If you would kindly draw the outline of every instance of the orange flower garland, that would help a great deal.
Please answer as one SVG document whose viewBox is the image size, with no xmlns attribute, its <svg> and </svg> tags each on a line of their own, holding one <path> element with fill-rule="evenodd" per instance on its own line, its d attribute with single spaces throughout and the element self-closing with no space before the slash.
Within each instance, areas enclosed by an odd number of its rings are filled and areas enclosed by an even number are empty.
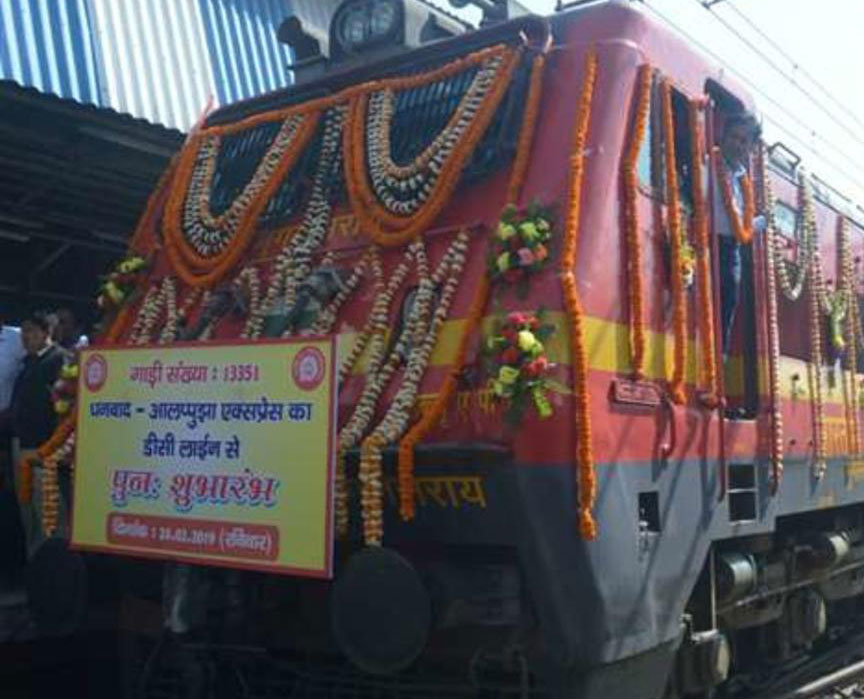
<svg viewBox="0 0 864 699">
<path fill-rule="evenodd" d="M 22 460 L 20 464 L 21 482 L 19 497 L 23 503 L 29 504 L 32 498 L 32 475 L 33 461 L 38 459 L 44 463 L 48 458 L 60 449 L 72 435 L 75 429 L 75 414 L 70 414 L 57 426 L 49 439 L 38 447 L 35 456 Z"/>
<path fill-rule="evenodd" d="M 579 525 L 581 536 L 590 540 L 596 538 L 597 530 L 593 512 L 597 491 L 592 438 L 591 416 L 587 383 L 588 377 L 588 367 L 583 324 L 583 312 L 578 292 L 575 271 L 579 233 L 585 149 L 597 72 L 597 51 L 593 47 L 586 56 L 583 81 L 571 148 L 570 165 L 567 190 L 569 203 L 566 219 L 564 244 L 561 259 L 562 284 L 570 328 L 571 358 L 571 377 L 575 399 L 574 409 L 578 439 L 576 460 L 578 468 Z"/>
<path fill-rule="evenodd" d="M 750 244 L 753 237 L 753 222 L 755 215 L 755 208 L 753 187 L 749 175 L 745 173 L 740 179 L 744 206 L 743 219 L 735 207 L 730 179 L 722 154 L 715 151 L 715 168 L 721 187 L 721 192 L 725 210 L 732 226 L 735 238 L 741 244 Z"/>
<path fill-rule="evenodd" d="M 417 512 L 414 489 L 415 448 L 441 420 L 452 397 L 455 393 L 466 362 L 469 344 L 474 330 L 480 326 L 491 288 L 488 277 L 484 274 L 480 280 L 467 315 L 454 360 L 443 384 L 432 403 L 400 441 L 398 453 L 399 512 L 403 520 L 412 520 Z M 533 62 L 531 80 L 519 138 L 516 157 L 508 184 L 507 201 L 512 204 L 517 204 L 523 187 L 531 152 L 542 90 L 542 82 L 545 65 L 545 52 L 535 57 Z"/>
<path fill-rule="evenodd" d="M 167 194 L 166 187 L 173 183 L 173 176 L 176 171 L 180 157 L 180 153 L 173 155 L 165 170 L 161 174 L 153 191 L 150 195 L 146 203 L 143 214 L 139 218 L 136 228 L 128 243 L 128 249 L 141 255 L 145 235 L 155 226 L 157 209 Z"/>
<path fill-rule="evenodd" d="M 387 247 L 400 246 L 417 237 L 432 224 L 450 198 L 459 181 L 459 175 L 488 127 L 511 81 L 512 74 L 521 57 L 521 51 L 508 51 L 502 68 L 492 89 L 469 126 L 464 137 L 444 165 L 426 202 L 415 214 L 403 217 L 393 215 L 380 204 L 367 179 L 365 153 L 365 117 L 368 98 L 366 94 L 359 94 L 352 101 L 343 141 L 346 183 L 352 210 L 364 231 L 378 244 Z M 422 84 L 430 82 L 425 75 Z"/>
<path fill-rule="evenodd" d="M 466 360 L 469 343 L 475 329 L 479 327 L 489 295 L 490 285 L 488 279 L 485 275 L 479 281 L 465 324 L 456 355 L 442 387 L 439 391 L 434 402 L 423 414 L 419 421 L 414 424 L 400 442 L 398 456 L 398 471 L 400 515 L 405 520 L 412 520 L 415 515 L 414 478 L 414 448 L 438 423 L 444 414 L 447 404 L 455 392 Z"/>
<path fill-rule="evenodd" d="M 703 403 L 707 408 L 715 408 L 719 403 L 719 389 L 716 362 L 716 350 L 714 330 L 715 323 L 713 297 L 711 286 L 710 244 L 709 239 L 705 193 L 703 189 L 703 134 L 699 117 L 701 107 L 699 102 L 694 100 L 689 103 L 689 119 L 691 138 L 691 159 L 692 175 L 691 179 L 694 203 L 693 224 L 697 254 L 698 289 L 701 306 L 699 317 L 700 336 L 704 354 L 704 359 L 702 367 Z"/>
<path fill-rule="evenodd" d="M 622 213 L 627 251 L 628 312 L 630 353 L 634 378 L 641 379 L 644 375 L 645 347 L 645 332 L 641 240 L 638 216 L 638 183 L 637 164 L 644 137 L 650 106 L 651 90 L 653 71 L 651 65 L 645 64 L 640 67 L 636 85 L 637 89 L 635 115 L 633 127 L 621 164 L 622 192 Z"/>
<path fill-rule="evenodd" d="M 265 185 L 241 215 L 234 238 L 223 252 L 210 258 L 202 257 L 190 247 L 184 238 L 182 228 L 183 208 L 196 160 L 196 155 L 204 135 L 212 135 L 214 130 L 210 129 L 193 137 L 185 150 L 189 152 L 181 159 L 171 194 L 166 203 L 163 227 L 167 252 L 173 268 L 184 283 L 194 287 L 212 286 L 224 278 L 242 257 L 254 237 L 259 216 L 317 129 L 319 111 L 307 114 L 298 129 L 295 142 L 282 158 Z M 222 130 L 216 129 L 217 135 Z"/>
<path fill-rule="evenodd" d="M 542 93 L 546 54 L 542 53 L 533 58 L 532 71 L 515 158 L 511 173 L 506 199 L 509 204 L 517 204 L 524 181 L 531 155 Z"/>
<path fill-rule="evenodd" d="M 671 247 L 671 282 L 673 302 L 674 359 L 673 374 L 670 384 L 671 399 L 678 405 L 686 403 L 686 395 L 684 391 L 684 374 L 686 365 L 687 319 L 686 297 L 681 273 L 682 251 L 682 235 L 676 161 L 674 130 L 671 97 L 671 85 L 668 79 L 664 79 L 661 84 L 663 128 L 665 144 L 665 179 L 668 229 Z"/>
</svg>

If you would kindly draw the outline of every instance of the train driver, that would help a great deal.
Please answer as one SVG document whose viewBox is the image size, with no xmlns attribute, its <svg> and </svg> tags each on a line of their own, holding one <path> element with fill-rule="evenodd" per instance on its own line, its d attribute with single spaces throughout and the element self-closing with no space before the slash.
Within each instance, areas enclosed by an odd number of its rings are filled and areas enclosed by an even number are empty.
<svg viewBox="0 0 864 699">
<path fill-rule="evenodd" d="M 745 211 L 753 209 L 745 203 L 744 183 L 748 172 L 750 153 L 757 144 L 761 135 L 761 127 L 753 116 L 743 112 L 729 115 L 725 121 L 719 149 L 723 167 L 718 168 L 718 176 L 714 179 L 713 204 L 715 215 L 715 230 L 718 236 L 719 262 L 719 274 L 721 290 L 721 320 L 724 363 L 729 353 L 732 328 L 739 299 L 742 270 L 741 243 L 735 229 L 735 225 L 725 205 L 723 187 L 728 186 L 731 191 L 731 203 L 738 221 L 742 221 Z M 752 219 L 752 231 L 760 234 L 765 228 L 765 216 L 759 215 Z"/>
</svg>

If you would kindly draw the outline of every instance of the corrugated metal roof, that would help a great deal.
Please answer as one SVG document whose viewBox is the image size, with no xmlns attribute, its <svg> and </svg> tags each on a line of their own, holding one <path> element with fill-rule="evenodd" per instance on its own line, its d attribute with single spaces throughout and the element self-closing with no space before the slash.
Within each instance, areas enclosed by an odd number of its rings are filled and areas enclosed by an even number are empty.
<svg viewBox="0 0 864 699">
<path fill-rule="evenodd" d="M 189 129 L 212 97 L 215 104 L 225 104 L 290 85 L 290 50 L 276 40 L 276 29 L 291 12 L 290 0 L 0 0 L 0 77 L 62 97 L 106 107 L 170 127 Z"/>
<path fill-rule="evenodd" d="M 291 14 L 291 3 L 286 0 L 198 0 L 204 22 L 206 37 L 217 86 L 219 104 L 226 104 L 283 87 L 291 83 L 286 66 L 291 62 L 290 49 L 277 41 L 277 30 L 281 22 Z"/>
<path fill-rule="evenodd" d="M 100 104 L 95 50 L 86 0 L 0 0 L 0 77 L 50 93 L 88 103 Z"/>
<path fill-rule="evenodd" d="M 157 123 L 185 128 L 192 124 L 215 92 L 206 43 L 204 26 L 197 2 L 169 0 L 88 0 L 97 34 L 105 104 L 118 110 L 136 115 Z"/>
</svg>

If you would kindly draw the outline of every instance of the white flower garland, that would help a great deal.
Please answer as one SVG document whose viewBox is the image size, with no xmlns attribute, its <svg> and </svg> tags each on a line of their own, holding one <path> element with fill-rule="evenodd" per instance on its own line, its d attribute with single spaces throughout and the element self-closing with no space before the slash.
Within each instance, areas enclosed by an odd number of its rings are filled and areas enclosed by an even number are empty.
<svg viewBox="0 0 864 699">
<path fill-rule="evenodd" d="M 768 214 L 768 225 L 766 231 L 766 245 L 767 249 L 766 262 L 768 329 L 768 347 L 770 355 L 770 378 L 772 421 L 772 450 L 771 454 L 773 470 L 772 477 L 776 478 L 773 487 L 775 491 L 779 487 L 784 467 L 784 436 L 779 367 L 780 363 L 780 346 L 777 289 L 777 279 L 780 275 L 775 275 L 775 268 L 780 266 L 777 262 L 777 231 L 773 213 L 775 204 L 770 182 L 764 168 L 764 159 L 762 163 L 761 177 L 765 204 Z"/>
<path fill-rule="evenodd" d="M 343 282 L 342 287 L 326 307 L 322 309 L 309 331 L 310 335 L 325 335 L 331 332 L 336 322 L 339 311 L 343 305 L 355 290 L 363 278 L 369 263 L 370 254 L 366 253 L 353 268 L 348 278 Z M 321 267 L 329 266 L 327 260 L 321 262 Z"/>
<path fill-rule="evenodd" d="M 285 155 L 294 145 L 295 138 L 308 115 L 296 114 L 286 118 L 258 165 L 256 170 L 240 194 L 220 216 L 214 216 L 210 210 L 211 191 L 222 140 L 220 135 L 209 135 L 202 137 L 183 207 L 182 226 L 184 238 L 198 254 L 207 257 L 216 256 L 227 248 L 236 234 L 239 223 L 260 192 L 272 178 L 274 172 Z"/>
<path fill-rule="evenodd" d="M 416 212 L 428 198 L 435 186 L 440 172 L 470 126 L 491 90 L 494 86 L 505 63 L 505 57 L 499 54 L 490 57 L 482 63 L 449 122 L 422 153 L 409 164 L 401 166 L 392 161 L 390 135 L 394 110 L 394 93 L 388 89 L 373 93 L 369 99 L 366 126 L 366 146 L 369 176 L 373 189 L 381 202 L 391 213 L 408 216 Z"/>
<path fill-rule="evenodd" d="M 178 332 L 180 315 L 177 305 L 177 292 L 175 280 L 170 277 L 164 277 L 160 284 L 151 286 L 146 293 L 130 332 L 129 343 L 135 345 L 143 345 L 152 342 L 152 337 L 161 313 L 165 311 L 165 321 L 157 341 L 160 345 L 175 341 Z"/>
<path fill-rule="evenodd" d="M 335 106 L 326 113 L 321 149 L 309 199 L 301 223 L 296 232 L 280 252 L 273 266 L 264 299 L 254 312 L 255 319 L 249 318 L 250 338 L 259 338 L 263 325 L 263 318 L 267 312 L 281 304 L 285 308 L 291 308 L 295 301 L 297 287 L 310 275 L 312 258 L 325 239 L 330 226 L 332 208 L 327 195 L 327 184 L 334 170 L 341 166 L 341 136 L 346 110 L 345 106 Z"/>
<path fill-rule="evenodd" d="M 401 384 L 382 419 L 362 444 L 359 474 L 363 520 L 364 540 L 367 545 L 381 545 L 383 533 L 382 449 L 384 445 L 398 438 L 408 425 L 428 363 L 458 286 L 466 258 L 468 233 L 462 230 L 445 254 L 431 278 L 423 274 L 411 314 L 415 317 L 413 343 L 408 356 Z M 436 289 L 443 280 L 444 284 L 438 305 L 429 317 Z"/>
<path fill-rule="evenodd" d="M 365 326 L 356 340 L 349 354 L 339 367 L 338 385 L 340 389 L 371 339 L 365 383 L 360 396 L 355 402 L 354 409 L 340 432 L 338 442 L 335 487 L 335 518 L 337 535 L 343 537 L 347 534 L 349 521 L 348 497 L 345 459 L 347 450 L 357 445 L 372 419 L 377 399 L 395 369 L 399 355 L 396 349 L 385 359 L 390 309 L 394 296 L 404 281 L 409 269 L 408 261 L 414 256 L 417 242 L 407 249 L 404 258 L 392 273 L 385 288 L 380 258 L 376 251 L 372 263 L 375 282 L 375 293 L 373 305 Z M 405 327 L 402 336 L 409 328 Z"/>
<path fill-rule="evenodd" d="M 263 306 L 261 296 L 261 283 L 259 273 L 255 266 L 249 265 L 243 269 L 235 279 L 233 284 L 236 289 L 242 290 L 244 283 L 249 292 L 248 303 L 248 314 L 246 322 L 240 336 L 245 339 L 259 337 L 263 327 Z"/>
<path fill-rule="evenodd" d="M 802 238 L 795 261 L 788 260 L 776 243 L 774 251 L 774 263 L 779 286 L 785 297 L 791 301 L 796 301 L 801 295 L 811 263 L 813 242 L 818 236 L 815 226 L 815 219 L 807 213 L 813 211 L 813 195 L 809 180 L 803 170 L 798 174 L 798 197 L 800 210 L 798 214 L 802 229 Z M 769 181 L 766 181 L 766 212 L 768 229 L 772 229 L 776 242 L 777 230 L 775 211 L 775 198 Z"/>
</svg>

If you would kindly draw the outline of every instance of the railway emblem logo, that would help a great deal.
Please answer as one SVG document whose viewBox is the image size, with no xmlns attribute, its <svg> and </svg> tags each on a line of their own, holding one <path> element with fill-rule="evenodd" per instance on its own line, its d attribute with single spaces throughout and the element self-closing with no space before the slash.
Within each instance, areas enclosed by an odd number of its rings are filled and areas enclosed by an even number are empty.
<svg viewBox="0 0 864 699">
<path fill-rule="evenodd" d="M 107 379 L 108 373 L 108 364 L 104 357 L 100 354 L 94 354 L 87 358 L 84 368 L 84 382 L 88 390 L 95 393 L 99 391 L 104 385 Z"/>
<path fill-rule="evenodd" d="M 314 347 L 305 347 L 299 351 L 294 359 L 292 367 L 292 374 L 295 382 L 298 387 L 308 391 L 313 390 L 324 380 L 326 362 L 323 353 L 318 349 Z"/>
</svg>

